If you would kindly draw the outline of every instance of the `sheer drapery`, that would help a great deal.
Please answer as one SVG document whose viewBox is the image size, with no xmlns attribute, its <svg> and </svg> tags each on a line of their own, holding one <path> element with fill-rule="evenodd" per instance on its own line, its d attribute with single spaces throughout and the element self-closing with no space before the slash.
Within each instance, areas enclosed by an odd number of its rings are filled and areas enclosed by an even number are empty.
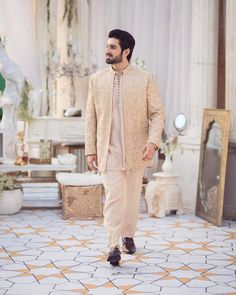
<svg viewBox="0 0 236 295">
<path fill-rule="evenodd" d="M 105 46 L 108 32 L 115 28 L 120 28 L 128 31 L 133 34 L 136 40 L 136 45 L 133 54 L 133 60 L 137 57 L 144 60 L 147 69 L 153 73 L 160 89 L 161 96 L 165 105 L 166 119 L 166 128 L 167 133 L 173 132 L 173 122 L 174 118 L 179 112 L 183 112 L 188 116 L 189 110 L 188 97 L 190 66 L 191 40 L 191 1 L 187 0 L 102 0 L 90 0 L 90 7 L 91 11 L 90 20 L 90 47 L 97 62 L 99 68 L 105 67 L 104 56 Z"/>
<path fill-rule="evenodd" d="M 77 0 L 78 14 L 78 35 L 81 40 L 82 57 L 86 59 L 90 57 L 90 61 L 96 62 L 100 69 L 106 66 L 104 55 L 105 46 L 108 32 L 112 29 L 119 28 L 130 31 L 136 39 L 136 46 L 132 58 L 138 57 L 144 60 L 147 70 L 153 73 L 159 87 L 165 108 L 166 116 L 166 131 L 170 134 L 173 130 L 173 120 L 177 113 L 184 112 L 188 118 L 189 110 L 188 96 L 190 69 L 191 37 L 191 17 L 192 1 L 186 0 L 94 0 L 87 1 L 82 0 Z M 20 67 L 25 75 L 35 88 L 41 88 L 39 75 L 38 54 L 41 47 L 36 45 L 35 30 L 35 19 L 41 25 L 41 21 L 35 18 L 34 1 L 26 0 L 17 1 L 13 0 L 0 0 L 0 29 L 7 37 L 7 52 Z M 78 104 L 84 108 L 86 101 L 86 91 L 83 89 L 83 95 L 78 94 L 78 98 L 83 99 L 83 103 Z M 46 1 L 38 2 L 36 6 L 41 5 L 46 14 Z M 42 80 L 45 80 L 46 72 L 41 72 Z M 57 17 L 53 26 L 56 28 Z M 45 62 L 42 57 L 39 62 Z M 63 96 L 58 96 L 59 100 Z"/>
<path fill-rule="evenodd" d="M 40 88 L 40 80 L 38 63 L 37 54 L 37 49 L 35 33 L 34 1 L 30 0 L 22 0 L 18 1 L 12 0 L 0 0 L 0 32 L 6 36 L 7 41 L 6 45 L 6 49 L 8 54 L 19 66 L 24 75 L 33 86 L 36 89 Z"/>
</svg>

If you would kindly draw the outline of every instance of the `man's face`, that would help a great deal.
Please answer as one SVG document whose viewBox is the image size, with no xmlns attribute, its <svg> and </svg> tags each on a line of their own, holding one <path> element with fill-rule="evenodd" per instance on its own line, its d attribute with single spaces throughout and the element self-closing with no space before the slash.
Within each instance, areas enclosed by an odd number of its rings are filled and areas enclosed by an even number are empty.
<svg viewBox="0 0 236 295">
<path fill-rule="evenodd" d="M 119 40 L 114 38 L 109 38 L 107 42 L 107 44 L 105 52 L 106 56 L 106 63 L 109 64 L 114 64 L 121 63 L 122 61 L 123 55 L 119 42 Z"/>
</svg>

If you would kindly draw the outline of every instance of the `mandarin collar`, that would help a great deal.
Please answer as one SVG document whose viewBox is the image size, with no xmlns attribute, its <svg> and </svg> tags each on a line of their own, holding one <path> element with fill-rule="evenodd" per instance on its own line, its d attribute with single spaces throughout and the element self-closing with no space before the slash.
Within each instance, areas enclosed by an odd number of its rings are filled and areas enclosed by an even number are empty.
<svg viewBox="0 0 236 295">
<path fill-rule="evenodd" d="M 119 72 L 125 74 L 128 73 L 132 68 L 132 66 L 129 62 L 129 65 L 121 72 Z M 111 65 L 110 70 L 110 72 L 113 74 L 119 73 L 113 69 Z"/>
</svg>

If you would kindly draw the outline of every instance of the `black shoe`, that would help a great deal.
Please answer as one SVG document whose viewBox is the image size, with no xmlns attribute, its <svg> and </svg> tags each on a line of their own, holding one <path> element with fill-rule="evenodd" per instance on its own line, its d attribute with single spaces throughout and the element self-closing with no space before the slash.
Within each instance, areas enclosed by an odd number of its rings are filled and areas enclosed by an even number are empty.
<svg viewBox="0 0 236 295">
<path fill-rule="evenodd" d="M 112 248 L 111 248 L 109 253 L 108 256 L 107 261 L 109 261 L 112 266 L 118 266 L 119 264 L 120 259 L 121 261 L 121 254 L 120 250 L 116 247 Z"/>
<path fill-rule="evenodd" d="M 130 238 L 126 237 L 122 239 L 123 245 L 123 249 L 125 253 L 130 254 L 134 254 L 136 252 L 136 248 L 133 238 Z"/>
</svg>

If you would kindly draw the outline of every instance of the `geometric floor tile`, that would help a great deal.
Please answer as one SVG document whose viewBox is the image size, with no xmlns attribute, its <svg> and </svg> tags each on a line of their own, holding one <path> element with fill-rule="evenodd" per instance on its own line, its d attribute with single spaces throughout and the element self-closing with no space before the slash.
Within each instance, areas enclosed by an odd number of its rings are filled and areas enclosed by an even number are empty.
<svg viewBox="0 0 236 295">
<path fill-rule="evenodd" d="M 236 289 L 232 287 L 225 285 L 218 285 L 216 286 L 207 288 L 207 292 L 210 294 L 236 294 Z"/>
<path fill-rule="evenodd" d="M 134 291 L 135 291 L 140 294 L 141 293 L 146 292 L 154 294 L 158 294 L 160 292 L 161 288 L 161 287 L 151 284 L 143 283 L 142 283 L 138 285 L 129 289 L 126 294 L 135 294 Z"/>
<path fill-rule="evenodd" d="M 165 276 L 158 280 L 153 283 L 153 285 L 155 285 L 165 287 L 175 287 L 177 288 L 181 286 L 182 284 L 183 286 L 183 282 L 177 278 L 173 276 L 168 276 L 170 275 L 166 276 Z"/>
<path fill-rule="evenodd" d="M 40 294 L 44 295 L 103 294 L 101 295 L 124 294 L 198 295 L 207 294 L 236 294 L 236 221 L 223 221 L 222 227 L 217 227 L 193 215 L 170 215 L 160 219 L 151 218 L 145 214 L 140 215 L 135 239 L 137 251 L 134 255 L 122 254 L 122 259 L 119 267 L 113 267 L 106 261 L 107 247 L 106 232 L 101 219 L 93 220 L 63 220 L 60 210 L 47 209 L 49 210 L 22 210 L 17 214 L 9 216 L 0 215 L 0 295 Z"/>
<path fill-rule="evenodd" d="M 190 288 L 184 285 L 177 288 L 173 288 L 163 287 L 160 293 L 162 295 L 196 295 L 203 295 L 208 294 L 205 289 L 201 288 Z"/>
</svg>

